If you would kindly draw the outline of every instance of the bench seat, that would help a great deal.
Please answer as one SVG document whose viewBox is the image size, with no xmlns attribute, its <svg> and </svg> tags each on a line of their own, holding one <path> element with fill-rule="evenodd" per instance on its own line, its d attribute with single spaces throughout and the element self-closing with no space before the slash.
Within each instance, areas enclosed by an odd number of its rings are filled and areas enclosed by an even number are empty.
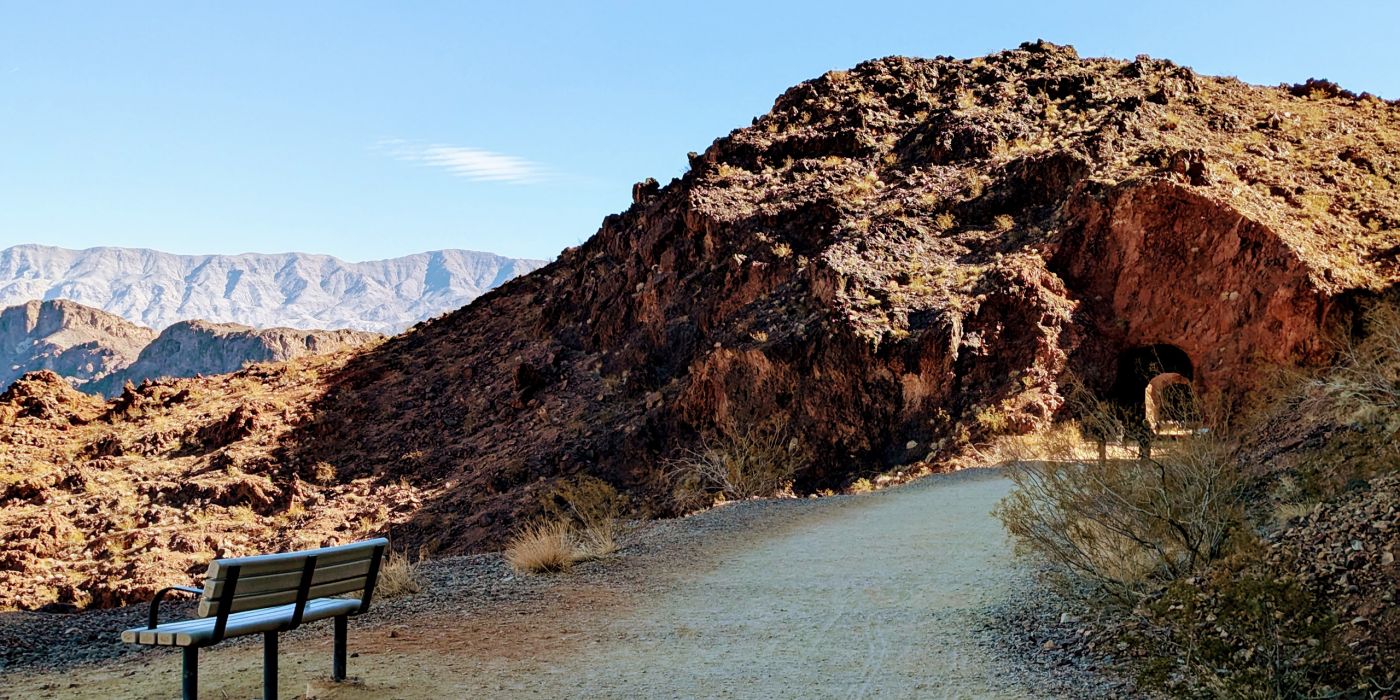
<svg viewBox="0 0 1400 700">
<path fill-rule="evenodd" d="M 135 628 L 122 631 L 121 640 L 126 643 L 182 647 L 201 646 L 212 639 L 217 619 L 211 617 L 164 623 L 153 629 Z M 280 630 L 289 626 L 293 618 L 295 603 L 230 614 L 227 619 L 225 634 L 230 637 Z M 302 623 L 354 613 L 361 608 L 361 599 L 320 598 L 307 601 L 302 619 Z"/>
</svg>

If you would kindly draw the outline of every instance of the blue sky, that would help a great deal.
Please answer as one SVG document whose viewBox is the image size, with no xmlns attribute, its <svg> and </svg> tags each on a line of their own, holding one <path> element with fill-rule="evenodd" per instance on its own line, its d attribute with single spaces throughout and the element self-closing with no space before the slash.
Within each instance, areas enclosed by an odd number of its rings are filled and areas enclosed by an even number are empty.
<svg viewBox="0 0 1400 700">
<path fill-rule="evenodd" d="M 761 113 L 789 85 L 870 58 L 894 54 L 976 56 L 1038 38 L 1075 45 L 1082 55 L 1125 57 L 1147 52 L 1204 71 L 1271 85 L 1324 76 L 1352 89 L 1400 99 L 1400 63 L 1392 43 L 1400 23 L 1400 3 L 1190 2 L 804 2 L 608 3 L 456 2 L 0 2 L 0 247 L 28 241 L 70 247 L 109 245 L 152 247 L 180 253 L 310 251 L 361 261 L 450 246 L 546 258 L 591 236 L 604 215 L 627 207 L 632 183 L 651 175 L 664 182 L 684 171 L 686 156 Z"/>
</svg>

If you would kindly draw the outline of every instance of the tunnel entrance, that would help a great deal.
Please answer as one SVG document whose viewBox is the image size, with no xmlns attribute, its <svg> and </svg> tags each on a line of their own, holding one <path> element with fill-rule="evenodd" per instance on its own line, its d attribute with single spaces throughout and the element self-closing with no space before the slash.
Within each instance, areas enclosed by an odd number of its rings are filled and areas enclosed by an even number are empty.
<svg viewBox="0 0 1400 700">
<path fill-rule="evenodd" d="M 1178 347 L 1168 344 L 1155 344 L 1130 349 L 1120 354 L 1112 399 L 1131 419 L 1142 421 L 1135 427 L 1144 434 L 1169 434 L 1196 429 L 1199 419 L 1193 386 L 1194 370 L 1189 356 Z"/>
<path fill-rule="evenodd" d="M 1192 430 L 1200 423 L 1195 395 L 1189 379 L 1175 372 L 1166 372 L 1153 377 L 1148 383 L 1144 393 L 1144 417 L 1149 428 L 1158 435 L 1182 433 Z"/>
</svg>

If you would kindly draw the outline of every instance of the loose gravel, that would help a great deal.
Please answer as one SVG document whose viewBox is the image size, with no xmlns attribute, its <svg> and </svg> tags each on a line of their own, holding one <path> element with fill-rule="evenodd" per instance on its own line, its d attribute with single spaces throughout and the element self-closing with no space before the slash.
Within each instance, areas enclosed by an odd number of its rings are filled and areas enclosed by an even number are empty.
<svg viewBox="0 0 1400 700">
<path fill-rule="evenodd" d="M 342 699 L 466 697 L 946 697 L 950 698 L 1127 697 L 1128 690 L 1097 678 L 1091 668 L 1045 659 L 1030 616 L 1046 613 L 1034 577 L 1012 555 L 1009 542 L 989 511 L 1010 485 L 994 470 L 969 470 L 867 495 L 738 502 L 686 518 L 642 523 L 626 536 L 619 554 L 560 575 L 519 576 L 497 554 L 437 560 L 420 567 L 426 587 L 416 595 L 382 601 L 351 625 L 351 670 L 360 680 L 340 685 L 322 682 L 329 656 L 328 625 L 312 624 L 285 636 L 282 648 L 283 695 Z M 140 607 L 72 615 L 0 614 L 0 657 L 5 665 L 0 697 L 108 698 L 170 695 L 178 685 L 178 655 L 168 650 L 141 650 L 114 642 L 118 630 L 141 623 Z M 213 697 L 257 696 L 261 658 L 257 638 L 206 650 L 200 676 Z M 38 645 L 24 642 L 38 629 Z"/>
</svg>

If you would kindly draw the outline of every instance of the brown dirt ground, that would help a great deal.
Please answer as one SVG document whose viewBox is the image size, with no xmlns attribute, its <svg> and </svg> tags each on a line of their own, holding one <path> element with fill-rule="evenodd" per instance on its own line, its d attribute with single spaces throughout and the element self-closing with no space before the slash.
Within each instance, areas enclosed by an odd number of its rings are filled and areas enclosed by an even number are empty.
<svg viewBox="0 0 1400 700">
<path fill-rule="evenodd" d="M 814 500 L 751 502 L 724 507 L 690 518 L 646 525 L 618 559 L 556 578 L 530 577 L 518 600 L 507 599 L 473 610 L 457 605 L 434 584 L 404 604 L 389 600 L 378 615 L 351 625 L 351 683 L 328 683 L 330 640 L 325 624 L 310 626 L 282 641 L 281 688 L 284 697 L 346 698 L 552 697 L 1031 697 L 1027 679 L 1009 677 L 997 666 L 979 632 L 981 612 L 1027 582 L 991 509 L 1009 486 L 996 472 L 977 470 L 936 477 L 875 494 Z M 158 650 L 96 665 L 60 670 L 16 670 L 6 681 L 0 698 L 104 698 L 173 696 L 178 692 L 179 654 Z M 201 677 L 206 698 L 258 697 L 262 659 L 257 644 L 233 644 L 204 651 Z"/>
</svg>

